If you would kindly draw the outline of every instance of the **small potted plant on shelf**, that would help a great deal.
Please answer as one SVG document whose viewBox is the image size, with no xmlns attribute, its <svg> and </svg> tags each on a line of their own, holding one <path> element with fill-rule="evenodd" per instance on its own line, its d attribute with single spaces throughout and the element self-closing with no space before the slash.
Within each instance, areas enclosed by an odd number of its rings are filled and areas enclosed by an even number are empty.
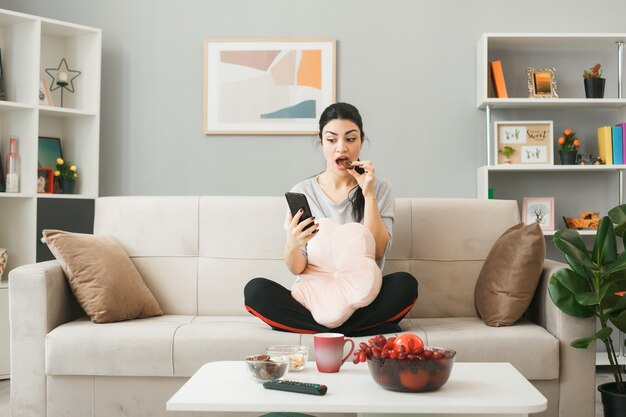
<svg viewBox="0 0 626 417">
<path fill-rule="evenodd" d="M 606 79 L 602 77 L 602 73 L 601 64 L 598 63 L 588 70 L 584 70 L 583 74 L 585 93 L 586 98 L 603 98 Z"/>
<path fill-rule="evenodd" d="M 511 156 L 515 151 L 515 149 L 509 146 L 505 146 L 504 148 L 500 149 L 499 148 L 499 153 L 503 154 L 505 159 L 502 161 L 506 164 L 510 164 L 512 163 Z"/>
<path fill-rule="evenodd" d="M 571 165 L 576 164 L 578 149 L 580 145 L 580 141 L 577 137 L 575 132 L 570 129 L 564 129 L 562 135 L 558 138 L 560 160 L 562 165 Z"/>
<path fill-rule="evenodd" d="M 65 161 L 61 158 L 56 158 L 56 169 L 54 173 L 55 177 L 59 185 L 60 193 L 67 194 L 74 194 L 75 184 L 78 177 L 77 173 L 77 169 L 76 165 L 71 164 L 69 161 Z"/>
<path fill-rule="evenodd" d="M 600 328 L 594 335 L 573 341 L 569 344 L 575 348 L 587 348 L 598 339 L 604 343 L 614 381 L 600 385 L 597 389 L 601 392 L 605 416 L 622 416 L 626 406 L 626 387 L 621 367 L 618 363 L 612 337 L 613 330 L 609 323 L 621 331 L 626 333 L 626 256 L 626 251 L 617 252 L 616 236 L 626 239 L 626 205 L 621 205 L 610 210 L 600 221 L 592 251 L 587 249 L 585 243 L 578 232 L 572 229 L 563 229 L 556 232 L 553 241 L 558 250 L 565 254 L 569 268 L 560 269 L 549 278 L 548 289 L 550 297 L 556 306 L 565 313 L 575 317 L 586 318 L 595 316 L 599 320 Z"/>
</svg>

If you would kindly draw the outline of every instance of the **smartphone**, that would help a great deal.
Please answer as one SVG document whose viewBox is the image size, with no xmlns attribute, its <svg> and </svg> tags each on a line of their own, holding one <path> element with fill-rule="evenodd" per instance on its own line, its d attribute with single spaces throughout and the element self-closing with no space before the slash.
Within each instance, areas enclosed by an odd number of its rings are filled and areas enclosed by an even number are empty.
<svg viewBox="0 0 626 417">
<path fill-rule="evenodd" d="M 303 193 L 286 192 L 285 194 L 292 216 L 295 216 L 300 209 L 303 209 L 304 211 L 300 219 L 299 223 L 313 216 L 306 197 Z M 314 221 L 307 226 L 303 229 L 305 230 L 314 225 Z"/>
</svg>

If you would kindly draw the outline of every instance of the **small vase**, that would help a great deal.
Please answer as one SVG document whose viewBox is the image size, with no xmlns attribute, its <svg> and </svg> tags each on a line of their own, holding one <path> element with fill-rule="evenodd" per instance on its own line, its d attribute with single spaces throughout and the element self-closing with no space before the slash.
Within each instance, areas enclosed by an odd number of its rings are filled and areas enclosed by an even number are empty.
<svg viewBox="0 0 626 417">
<path fill-rule="evenodd" d="M 604 98 L 604 91 L 606 79 L 602 78 L 588 78 L 584 80 L 584 85 L 586 98 Z"/>
<path fill-rule="evenodd" d="M 60 193 L 65 194 L 74 194 L 74 192 L 76 180 L 65 179 L 61 178 L 59 181 L 60 189 Z"/>
<path fill-rule="evenodd" d="M 560 160 L 562 165 L 572 165 L 576 164 L 577 156 L 577 150 L 573 150 L 575 151 L 559 151 Z"/>
</svg>

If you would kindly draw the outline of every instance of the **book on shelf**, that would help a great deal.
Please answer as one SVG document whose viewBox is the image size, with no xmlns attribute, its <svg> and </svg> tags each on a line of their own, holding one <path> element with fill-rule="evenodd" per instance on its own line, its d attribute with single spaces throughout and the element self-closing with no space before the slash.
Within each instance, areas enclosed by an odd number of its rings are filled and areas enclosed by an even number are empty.
<svg viewBox="0 0 626 417">
<path fill-rule="evenodd" d="M 613 165 L 612 148 L 612 126 L 603 126 L 598 128 L 598 150 L 599 156 L 606 165 Z"/>
<path fill-rule="evenodd" d="M 622 145 L 622 163 L 626 162 L 626 122 L 622 122 L 624 123 L 618 123 L 617 125 L 622 127 L 622 139 L 621 137 Z"/>
<path fill-rule="evenodd" d="M 490 63 L 487 66 L 487 97 L 490 98 L 494 98 L 496 97 L 494 89 L 493 76 L 493 75 Z"/>
<path fill-rule="evenodd" d="M 508 96 L 502 68 L 502 63 L 500 60 L 490 61 L 489 64 L 492 74 L 492 79 L 495 92 L 497 98 L 508 98 Z"/>
<path fill-rule="evenodd" d="M 623 160 L 623 129 L 621 125 L 612 126 L 612 144 L 613 164 L 620 165 L 624 163 Z"/>
</svg>

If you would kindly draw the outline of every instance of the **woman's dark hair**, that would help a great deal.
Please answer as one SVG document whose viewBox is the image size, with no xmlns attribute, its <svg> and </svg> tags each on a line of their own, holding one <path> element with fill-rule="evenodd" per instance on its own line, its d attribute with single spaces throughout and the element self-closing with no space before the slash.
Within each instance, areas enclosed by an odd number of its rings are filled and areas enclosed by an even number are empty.
<svg viewBox="0 0 626 417">
<path fill-rule="evenodd" d="M 361 142 L 363 142 L 365 135 L 363 129 L 363 124 L 361 116 L 358 109 L 354 106 L 348 103 L 339 102 L 330 105 L 321 114 L 319 122 L 319 133 L 320 141 L 322 141 L 322 131 L 326 124 L 335 119 L 348 120 L 356 124 L 359 129 L 361 138 Z M 353 217 L 358 222 L 362 221 L 364 214 L 365 199 L 358 183 L 354 190 L 350 193 L 349 200 L 351 204 Z"/>
</svg>

